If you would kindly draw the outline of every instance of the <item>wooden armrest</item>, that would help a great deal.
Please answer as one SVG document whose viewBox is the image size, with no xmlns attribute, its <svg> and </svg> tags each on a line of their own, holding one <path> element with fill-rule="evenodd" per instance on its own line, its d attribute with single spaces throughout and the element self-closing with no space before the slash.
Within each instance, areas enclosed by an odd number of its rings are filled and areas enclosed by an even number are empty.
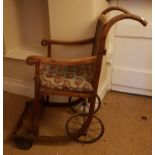
<svg viewBox="0 0 155 155">
<path fill-rule="evenodd" d="M 55 40 L 51 39 L 53 40 L 47 40 L 45 39 L 41 41 L 41 45 L 44 46 L 53 44 L 58 45 L 71 46 L 80 45 L 84 45 L 94 43 L 95 38 L 93 38 L 95 37 L 89 38 L 82 40 L 73 41 L 69 41 Z"/>
<path fill-rule="evenodd" d="M 85 64 L 94 63 L 96 61 L 97 57 L 95 56 L 85 57 L 81 58 L 69 59 L 54 59 L 42 56 L 38 56 L 32 55 L 33 56 L 29 56 L 26 60 L 26 63 L 29 65 L 33 65 L 39 63 L 47 64 L 64 65 L 69 66 L 74 65 Z"/>
<path fill-rule="evenodd" d="M 117 10 L 125 13 L 125 14 L 129 14 L 130 12 L 124 8 L 116 6 L 113 6 L 109 7 L 102 12 L 102 14 L 104 14 L 105 15 L 111 11 Z"/>
</svg>

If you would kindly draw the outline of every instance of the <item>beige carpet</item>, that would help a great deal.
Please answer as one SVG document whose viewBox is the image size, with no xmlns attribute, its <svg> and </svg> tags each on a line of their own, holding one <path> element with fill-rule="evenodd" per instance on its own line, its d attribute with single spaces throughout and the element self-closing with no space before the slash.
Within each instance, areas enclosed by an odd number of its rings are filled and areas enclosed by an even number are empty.
<svg viewBox="0 0 155 155">
<path fill-rule="evenodd" d="M 10 142 L 9 137 L 14 128 L 19 117 L 24 107 L 24 102 L 30 99 L 22 96 L 15 95 L 5 92 L 4 95 L 4 155 L 151 155 L 152 153 L 152 99 L 149 97 L 133 95 L 122 93 L 114 92 L 110 91 L 105 97 L 102 103 L 102 105 L 97 115 L 103 122 L 105 127 L 105 132 L 102 138 L 96 142 L 92 144 L 82 144 L 75 142 L 62 143 L 54 144 L 34 144 L 30 150 L 23 151 L 18 149 Z M 57 134 L 57 131 L 64 132 L 64 127 L 65 121 L 71 114 L 70 109 L 47 109 L 43 114 L 41 121 L 41 129 L 42 134 L 48 134 L 52 133 Z"/>
</svg>

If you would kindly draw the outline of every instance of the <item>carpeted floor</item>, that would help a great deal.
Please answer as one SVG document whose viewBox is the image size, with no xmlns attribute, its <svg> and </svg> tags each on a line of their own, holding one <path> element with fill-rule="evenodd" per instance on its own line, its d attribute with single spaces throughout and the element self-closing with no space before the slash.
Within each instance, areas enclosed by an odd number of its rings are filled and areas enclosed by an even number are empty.
<svg viewBox="0 0 155 155">
<path fill-rule="evenodd" d="M 23 110 L 25 101 L 29 100 L 29 98 L 8 93 L 9 92 L 4 92 L 4 155 L 151 155 L 152 153 L 152 99 L 149 97 L 141 96 L 109 91 L 103 101 L 100 109 L 97 115 L 102 121 L 105 127 L 105 132 L 101 139 L 94 143 L 90 144 L 81 144 L 77 142 L 73 142 L 50 144 L 34 144 L 30 150 L 23 151 L 18 149 L 10 142 L 9 138 L 11 133 L 15 127 L 17 121 L 20 115 Z M 70 117 L 71 113 L 69 109 L 46 109 L 43 114 L 41 121 L 41 132 L 45 134 L 50 134 L 52 130 L 55 135 L 57 131 L 64 132 L 65 118 Z"/>
</svg>

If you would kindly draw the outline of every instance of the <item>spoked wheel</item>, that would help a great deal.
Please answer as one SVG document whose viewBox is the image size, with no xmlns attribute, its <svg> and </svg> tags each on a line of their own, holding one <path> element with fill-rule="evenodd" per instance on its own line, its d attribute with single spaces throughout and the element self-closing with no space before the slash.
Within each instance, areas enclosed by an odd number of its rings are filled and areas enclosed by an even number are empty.
<svg viewBox="0 0 155 155">
<path fill-rule="evenodd" d="M 103 135 L 104 131 L 104 127 L 101 121 L 98 117 L 94 116 L 93 117 L 91 123 L 89 127 L 85 133 L 84 133 L 76 139 L 78 142 L 85 143 L 92 143 L 98 140 Z M 86 113 L 82 113 L 80 114 L 76 114 L 70 118 L 69 119 L 66 124 L 66 131 L 68 135 L 71 135 L 77 132 L 82 128 L 88 117 L 88 114 Z"/>
<path fill-rule="evenodd" d="M 25 150 L 30 149 L 32 147 L 33 141 L 31 139 L 27 139 L 22 137 L 17 137 L 15 138 L 14 139 L 15 143 L 17 148 Z"/>
<path fill-rule="evenodd" d="M 81 113 L 85 112 L 83 113 L 88 113 L 90 108 L 90 102 L 88 98 L 80 98 L 79 103 L 75 105 L 72 105 L 71 102 L 72 102 L 78 99 L 79 98 L 71 97 L 69 98 L 69 102 L 71 106 L 71 110 L 76 113 L 81 112 L 79 113 L 83 112 Z M 97 94 L 96 99 L 94 111 L 95 114 L 99 109 L 101 104 L 101 101 L 98 95 Z"/>
</svg>

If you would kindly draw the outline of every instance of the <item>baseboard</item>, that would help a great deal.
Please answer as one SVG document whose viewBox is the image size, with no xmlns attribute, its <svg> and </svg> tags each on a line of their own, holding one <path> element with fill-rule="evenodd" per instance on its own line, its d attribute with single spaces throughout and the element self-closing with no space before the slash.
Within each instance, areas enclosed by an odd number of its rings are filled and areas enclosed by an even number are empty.
<svg viewBox="0 0 155 155">
<path fill-rule="evenodd" d="M 7 91 L 14 94 L 21 95 L 25 96 L 30 97 L 32 98 L 34 95 L 34 84 L 30 82 L 25 81 L 11 78 L 4 77 L 4 87 L 3 85 L 4 91 Z"/>
<path fill-rule="evenodd" d="M 152 96 L 152 91 L 150 90 L 140 89 L 132 87 L 125 86 L 121 85 L 112 85 L 111 88 L 112 90 L 122 92 L 134 94 L 141 95 Z"/>
<path fill-rule="evenodd" d="M 30 97 L 32 98 L 34 95 L 34 84 L 31 82 L 29 82 L 21 80 L 10 78 L 4 77 L 4 91 L 7 91 L 14 94 L 21 95 L 25 96 Z M 99 87 L 98 94 L 101 100 L 103 99 L 105 95 L 108 90 L 108 82 L 105 80 L 100 88 Z M 59 100 L 64 101 L 64 99 L 66 102 L 66 99 L 63 98 L 65 97 L 58 97 L 54 96 L 56 97 L 52 97 L 54 101 L 58 101 Z"/>
</svg>

